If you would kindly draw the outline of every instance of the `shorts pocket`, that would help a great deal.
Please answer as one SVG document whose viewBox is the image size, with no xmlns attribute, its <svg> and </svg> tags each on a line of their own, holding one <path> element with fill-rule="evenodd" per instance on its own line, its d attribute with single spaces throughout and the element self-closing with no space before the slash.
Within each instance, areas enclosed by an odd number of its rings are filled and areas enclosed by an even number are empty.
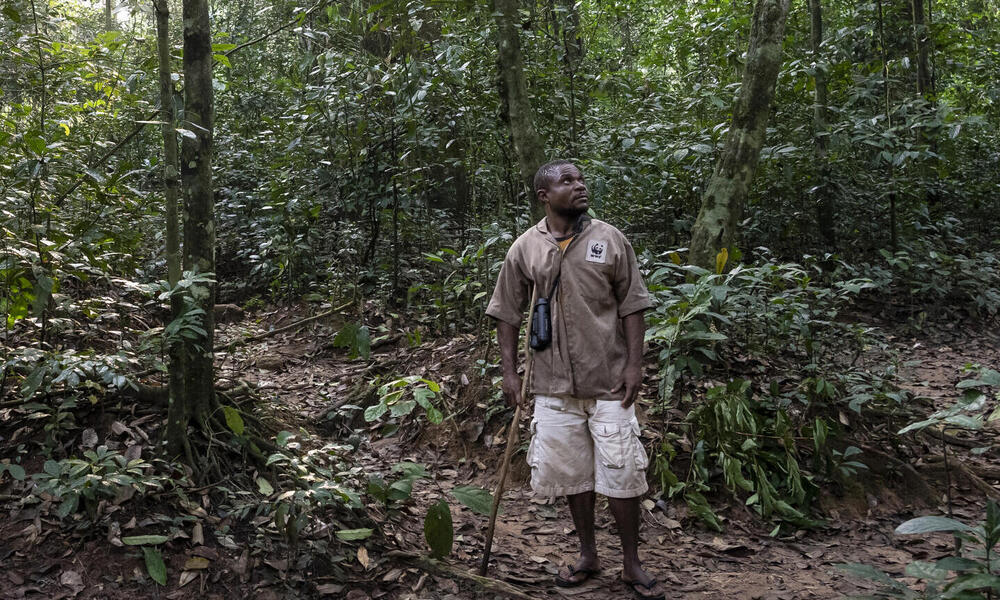
<svg viewBox="0 0 1000 600">
<path fill-rule="evenodd" d="M 598 450 L 602 464 L 608 469 L 624 469 L 626 462 L 626 440 L 620 425 L 616 424 L 599 424 L 594 432 L 595 444 Z"/>
<path fill-rule="evenodd" d="M 537 439 L 537 419 L 532 419 L 530 426 L 530 432 L 531 436 L 526 455 L 526 461 L 529 466 L 533 468 L 537 466 L 538 462 L 537 455 L 538 453 L 537 448 L 538 444 Z"/>
<path fill-rule="evenodd" d="M 638 421 L 634 419 L 631 425 L 631 439 L 636 470 L 644 472 L 648 466 L 649 462 L 648 456 L 645 450 L 640 437 L 640 427 Z"/>
</svg>

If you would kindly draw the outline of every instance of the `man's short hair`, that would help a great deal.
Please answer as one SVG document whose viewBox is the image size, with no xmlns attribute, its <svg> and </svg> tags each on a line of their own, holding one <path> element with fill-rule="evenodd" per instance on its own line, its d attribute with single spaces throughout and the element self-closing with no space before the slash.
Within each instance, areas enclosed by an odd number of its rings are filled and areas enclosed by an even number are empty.
<svg viewBox="0 0 1000 600">
<path fill-rule="evenodd" d="M 573 162 L 565 159 L 557 159 L 544 164 L 538 168 L 534 176 L 533 182 L 533 186 L 536 196 L 539 189 L 548 187 L 551 183 L 559 174 L 559 168 L 566 165 L 571 165 L 575 166 Z"/>
</svg>

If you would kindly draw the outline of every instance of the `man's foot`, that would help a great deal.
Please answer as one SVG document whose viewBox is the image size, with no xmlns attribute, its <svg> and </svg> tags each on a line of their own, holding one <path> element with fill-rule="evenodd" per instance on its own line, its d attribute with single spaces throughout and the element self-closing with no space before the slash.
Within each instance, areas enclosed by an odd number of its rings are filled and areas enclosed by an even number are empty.
<svg viewBox="0 0 1000 600">
<path fill-rule="evenodd" d="M 623 571 L 622 582 L 633 591 L 637 598 L 641 600 L 665 600 L 665 593 L 659 582 L 639 567 L 632 570 L 634 571 L 628 575 Z"/>
<path fill-rule="evenodd" d="M 576 564 L 562 567 L 555 577 L 555 582 L 557 586 L 564 587 L 573 587 L 578 586 L 586 582 L 594 575 L 600 573 L 600 567 L 596 561 L 592 562 L 582 559 Z"/>
</svg>

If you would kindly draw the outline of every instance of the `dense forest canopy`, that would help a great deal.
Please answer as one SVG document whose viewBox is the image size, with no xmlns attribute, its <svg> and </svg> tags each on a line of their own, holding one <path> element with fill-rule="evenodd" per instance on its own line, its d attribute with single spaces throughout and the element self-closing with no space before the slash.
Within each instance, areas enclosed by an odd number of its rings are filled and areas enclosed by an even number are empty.
<svg viewBox="0 0 1000 600">
<path fill-rule="evenodd" d="M 899 379 L 903 360 L 875 323 L 919 332 L 929 321 L 955 319 L 995 327 L 1000 301 L 1000 6 L 997 0 L 759 0 L 751 3 L 716 0 L 334 0 L 261 2 L 256 0 L 4 0 L 0 8 L 0 308 L 3 320 L 0 390 L 0 484 L 66 517 L 101 521 L 101 506 L 130 485 L 138 496 L 171 487 L 200 490 L 245 468 L 245 488 L 271 502 L 225 505 L 241 517 L 265 515 L 292 546 L 321 510 L 334 510 L 341 545 L 371 536 L 373 513 L 358 517 L 367 498 L 396 517 L 416 481 L 433 476 L 411 461 L 366 482 L 351 458 L 364 433 L 401 436 L 408 425 L 440 426 L 466 443 L 460 420 L 509 420 L 500 399 L 492 322 L 483 314 L 505 250 L 542 212 L 528 184 L 543 161 L 571 159 L 586 176 L 592 215 L 618 227 L 632 243 L 657 306 L 647 316 L 649 410 L 659 423 L 650 475 L 663 499 L 679 499 L 707 528 L 722 529 L 711 492 L 723 490 L 783 532 L 817 525 L 812 503 L 823 485 L 845 490 L 860 469 L 858 454 L 895 465 L 856 437 L 910 433 L 946 423 L 979 432 L 1000 384 L 989 364 L 971 364 L 958 403 L 919 422 Z M 364 368 L 345 376 L 323 419 L 341 426 L 328 447 L 320 435 L 303 446 L 254 403 L 250 382 L 219 387 L 237 345 L 256 343 L 285 329 L 213 335 L 229 317 L 214 305 L 250 310 L 303 305 L 311 326 L 333 317 L 322 348 Z M 390 346 L 420 354 L 433 340 L 473 341 L 464 357 L 484 396 L 450 405 L 437 370 L 372 358 L 373 349 Z M 157 462 L 94 444 L 82 463 L 74 444 L 87 441 L 96 412 L 123 410 L 123 401 L 152 409 Z M 71 484 L 85 462 L 100 481 L 85 494 Z M 150 575 L 164 562 L 145 540 Z M 476 493 L 457 487 L 461 503 L 478 506 Z M 726 433 L 761 435 L 759 447 Z M 480 427 L 470 441 L 494 439 Z"/>
</svg>

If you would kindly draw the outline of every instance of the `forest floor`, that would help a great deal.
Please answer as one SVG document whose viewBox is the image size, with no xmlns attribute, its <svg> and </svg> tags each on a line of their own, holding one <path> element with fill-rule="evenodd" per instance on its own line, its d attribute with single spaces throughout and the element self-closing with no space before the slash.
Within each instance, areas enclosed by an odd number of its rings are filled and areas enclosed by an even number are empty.
<svg viewBox="0 0 1000 600">
<path fill-rule="evenodd" d="M 371 504 L 368 511 L 379 523 L 383 535 L 365 542 L 345 581 L 315 573 L 294 573 L 281 550 L 245 547 L 251 532 L 233 532 L 233 538 L 205 536 L 207 543 L 171 542 L 174 554 L 165 557 L 172 576 L 166 588 L 158 588 L 142 575 L 142 556 L 126 548 L 108 546 L 112 531 L 71 536 L 35 509 L 14 507 L 0 523 L 0 598 L 250 597 L 255 598 L 330 597 L 347 599 L 454 600 L 505 596 L 442 568 L 430 568 L 387 550 L 426 555 L 422 522 L 429 506 L 443 497 L 450 502 L 456 541 L 447 565 L 474 573 L 481 557 L 487 519 L 460 505 L 447 491 L 458 484 L 492 489 L 506 433 L 499 417 L 482 424 L 494 393 L 475 360 L 496 361 L 496 348 L 486 349 L 473 335 L 429 342 L 410 349 L 404 340 L 374 348 L 371 361 L 349 360 L 341 350 L 330 350 L 331 326 L 318 323 L 243 347 L 221 358 L 220 378 L 244 379 L 256 386 L 260 408 L 290 429 L 301 427 L 319 438 L 337 442 L 362 433 L 354 458 L 366 474 L 383 473 L 389 479 L 391 466 L 401 461 L 423 463 L 432 477 L 415 482 L 411 501 L 389 517 L 383 506 Z M 663 582 L 669 597 L 701 599 L 785 599 L 830 598 L 869 592 L 875 588 L 834 568 L 840 562 L 866 563 L 901 577 L 907 563 L 949 555 L 953 544 L 947 536 L 895 536 L 896 525 L 917 514 L 944 514 L 944 492 L 935 506 L 908 494 L 905 486 L 871 486 L 857 493 L 820 498 L 827 519 L 822 527 L 769 537 L 771 527 L 740 507 L 724 509 L 724 533 L 711 532 L 695 522 L 681 502 L 643 504 L 641 554 L 648 569 Z M 603 572 L 577 588 L 557 588 L 552 580 L 560 566 L 575 559 L 576 540 L 565 502 L 531 495 L 522 453 L 517 454 L 498 523 L 489 575 L 528 596 L 589 600 L 631 596 L 620 580 L 620 547 L 612 520 L 599 499 L 597 525 Z M 908 366 L 902 375 L 903 387 L 929 400 L 927 410 L 953 401 L 964 364 L 1000 365 L 1000 336 L 994 331 L 941 327 L 927 333 L 889 336 Z M 411 424 L 384 438 L 355 411 L 330 408 L 375 374 L 387 376 L 422 375 L 443 384 L 440 398 L 458 417 L 437 426 Z M 985 480 L 996 495 L 998 480 L 985 476 L 975 482 L 955 475 L 951 490 L 954 516 L 969 522 L 982 519 Z M 221 339 L 282 327 L 303 315 L 281 309 L 222 329 Z M 212 564 L 192 582 L 178 582 L 176 575 L 191 557 L 206 557 Z M 971 468 L 988 465 L 989 455 L 974 457 L 953 439 L 952 452 Z M 939 446 L 917 443 L 909 450 L 913 464 L 926 462 L 920 453 L 939 454 Z M 647 377 L 643 397 L 654 397 L 656 384 Z M 943 484 L 942 475 L 931 475 L 930 482 Z"/>
</svg>

